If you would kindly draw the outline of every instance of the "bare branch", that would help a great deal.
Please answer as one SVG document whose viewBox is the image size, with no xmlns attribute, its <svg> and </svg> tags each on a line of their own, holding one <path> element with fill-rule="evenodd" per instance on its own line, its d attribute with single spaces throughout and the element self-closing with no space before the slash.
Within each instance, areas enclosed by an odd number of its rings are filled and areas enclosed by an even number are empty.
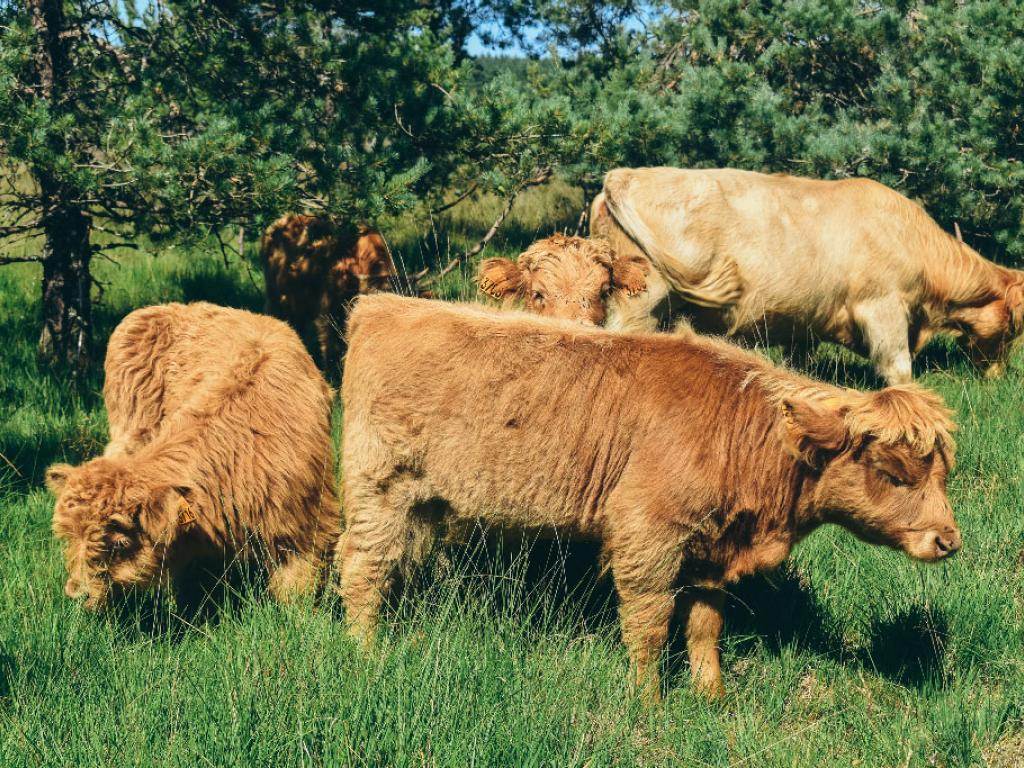
<svg viewBox="0 0 1024 768">
<path fill-rule="evenodd" d="M 10 257 L 0 256 L 0 266 L 17 263 L 32 263 L 37 262 L 41 263 L 43 260 L 40 256 Z"/>
<path fill-rule="evenodd" d="M 95 246 L 94 247 L 94 253 L 98 253 L 118 248 L 127 248 L 137 250 L 141 250 L 140 246 L 133 242 L 114 242 Z"/>
<path fill-rule="evenodd" d="M 453 208 L 474 193 L 479 188 L 479 184 L 475 182 L 463 194 L 459 196 L 453 201 L 444 204 L 430 211 L 430 215 L 437 215 Z"/>
<path fill-rule="evenodd" d="M 549 180 L 553 171 L 549 168 L 541 168 L 533 176 L 521 182 L 513 190 L 499 214 L 482 238 L 474 246 L 455 257 L 439 272 L 425 279 L 430 269 L 421 270 L 412 276 L 412 280 L 418 291 L 422 291 L 434 284 L 465 262 L 481 253 L 500 228 L 502 224 L 511 211 L 518 195 L 527 188 L 541 184 Z"/>
</svg>

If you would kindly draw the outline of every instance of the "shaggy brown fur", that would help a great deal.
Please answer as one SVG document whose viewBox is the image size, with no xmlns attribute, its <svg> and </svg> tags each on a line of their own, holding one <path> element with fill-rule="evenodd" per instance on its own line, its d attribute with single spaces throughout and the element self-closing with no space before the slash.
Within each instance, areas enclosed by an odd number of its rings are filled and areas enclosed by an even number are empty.
<svg viewBox="0 0 1024 768">
<path fill-rule="evenodd" d="M 601 540 L 619 594 L 623 636 L 647 694 L 658 696 L 657 663 L 677 598 L 684 615 L 693 674 L 703 690 L 718 692 L 721 686 L 717 645 L 721 624 L 721 586 L 783 561 L 796 541 L 824 523 L 835 523 L 922 560 L 937 560 L 959 549 L 960 536 L 944 487 L 954 454 L 949 414 L 937 396 L 909 385 L 866 394 L 812 382 L 726 343 L 693 336 L 625 335 L 529 315 L 386 296 L 360 298 L 350 317 L 348 357 L 343 381 L 346 532 L 339 544 L 343 596 L 354 634 L 372 637 L 381 603 L 397 574 L 424 556 L 439 525 L 472 521 Z"/>
<path fill-rule="evenodd" d="M 670 300 L 676 302 L 670 311 L 687 317 L 698 330 L 804 345 L 813 337 L 835 341 L 869 357 L 881 376 L 890 384 L 910 382 L 913 358 L 936 332 L 955 335 L 971 359 L 989 375 L 1001 374 L 1012 342 L 1024 332 L 1024 273 L 994 265 L 941 229 L 920 206 L 890 188 L 866 179 L 827 181 L 730 169 L 639 168 L 610 170 L 595 205 L 595 220 L 618 254 L 649 258 L 652 265 L 647 292 L 634 298 L 619 297 L 610 309 L 609 327 L 630 331 L 654 329 Z"/>
<path fill-rule="evenodd" d="M 337 370 L 344 352 L 343 331 L 348 304 L 359 294 L 390 290 L 392 281 L 397 275 L 389 250 L 379 232 L 368 227 L 346 228 L 336 226 L 326 218 L 297 214 L 289 214 L 270 224 L 261 241 L 260 251 L 265 273 L 267 313 L 287 321 L 302 334 L 315 326 L 320 348 L 321 364 L 332 376 Z"/>
<path fill-rule="evenodd" d="M 507 258 L 488 259 L 481 264 L 478 281 L 481 291 L 497 299 L 503 300 L 506 307 L 517 301 L 523 303 L 527 309 L 545 316 L 598 325 L 604 323 L 609 295 L 614 291 L 621 291 L 631 296 L 645 290 L 646 260 L 615 259 L 606 240 L 555 235 L 533 244 L 514 261 Z"/>
<path fill-rule="evenodd" d="M 87 597 L 87 607 L 104 605 L 112 585 L 148 586 L 181 573 L 184 566 L 197 559 L 257 556 L 271 569 L 270 588 L 279 599 L 314 587 L 338 536 L 339 522 L 330 435 L 332 393 L 294 332 L 280 321 L 242 311 L 200 303 L 153 306 L 130 313 L 112 334 L 106 358 L 104 396 L 109 415 L 111 438 L 104 455 L 77 467 L 53 465 L 45 478 L 57 498 L 53 521 L 54 534 L 65 541 L 69 577 L 64 591 L 71 597 Z"/>
</svg>

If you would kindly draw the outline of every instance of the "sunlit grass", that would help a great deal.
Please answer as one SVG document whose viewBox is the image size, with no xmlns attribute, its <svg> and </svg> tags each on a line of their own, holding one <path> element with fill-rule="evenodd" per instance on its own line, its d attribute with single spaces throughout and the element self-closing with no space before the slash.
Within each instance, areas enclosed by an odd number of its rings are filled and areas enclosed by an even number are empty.
<svg viewBox="0 0 1024 768">
<path fill-rule="evenodd" d="M 597 578 L 593 548 L 537 541 L 528 558 L 479 542 L 446 548 L 389 613 L 380 647 L 366 655 L 346 638 L 335 601 L 280 607 L 243 581 L 210 619 L 182 616 L 172 602 L 138 596 L 119 615 L 93 616 L 62 596 L 63 561 L 48 528 L 53 501 L 39 481 L 49 462 L 82 460 L 101 450 L 105 437 L 100 371 L 77 386 L 36 368 L 38 274 L 32 265 L 0 269 L 0 765 L 591 766 L 951 766 L 1024 765 L 1024 402 L 1019 363 L 1003 381 L 981 381 L 951 352 L 939 349 L 921 365 L 923 383 L 940 391 L 957 413 L 959 453 L 950 491 L 964 534 L 964 550 L 949 563 L 927 567 L 834 530 L 821 531 L 799 546 L 787 567 L 740 584 L 729 598 L 723 656 L 727 698 L 710 705 L 692 693 L 678 638 L 668 656 L 666 702 L 653 710 L 642 709 L 626 685 L 626 654 L 619 640 L 610 585 Z M 224 264 L 218 251 L 168 251 L 96 263 L 105 288 L 95 319 L 99 346 L 120 318 L 137 306 L 161 301 L 205 299 L 254 309 L 261 305 L 261 274 L 249 262 Z M 849 384 L 870 382 L 866 365 L 853 356 L 825 347 L 813 362 L 817 374 Z M 473 299 L 472 269 L 453 273 L 440 295 Z M 391 240 L 402 259 L 424 263 L 409 224 Z M 464 247 L 490 223 L 483 209 L 472 214 L 485 222 L 453 236 L 452 250 Z M 505 238 L 487 252 L 515 255 L 523 243 Z"/>
</svg>

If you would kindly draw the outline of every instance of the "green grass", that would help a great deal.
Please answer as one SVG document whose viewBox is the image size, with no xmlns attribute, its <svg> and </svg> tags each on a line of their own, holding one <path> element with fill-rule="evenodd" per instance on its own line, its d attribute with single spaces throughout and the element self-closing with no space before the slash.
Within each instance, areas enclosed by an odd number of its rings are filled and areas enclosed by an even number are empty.
<svg viewBox="0 0 1024 768">
<path fill-rule="evenodd" d="M 117 613 L 96 617 L 63 597 L 61 551 L 48 530 L 53 501 L 39 481 L 51 461 L 85 459 L 101 450 L 106 432 L 98 374 L 77 386 L 36 368 L 38 277 L 32 265 L 0 268 L 0 707 L 0 766 L 221 766 L 485 766 L 1015 766 L 1024 764 L 1024 402 L 1019 361 L 1006 379 L 988 383 L 973 376 L 956 355 L 939 348 L 921 365 L 923 382 L 941 392 L 959 416 L 959 458 L 949 489 L 964 533 L 964 551 L 947 564 L 927 567 L 834 530 L 821 531 L 799 546 L 784 569 L 743 582 L 731 592 L 723 641 L 726 700 L 710 705 L 692 693 L 678 637 L 667 659 L 667 692 L 663 706 L 645 711 L 626 686 L 626 654 L 619 641 L 610 586 L 594 576 L 592 548 L 537 543 L 528 558 L 475 545 L 448 548 L 388 615 L 388 630 L 378 651 L 366 657 L 346 638 L 336 604 L 276 606 L 257 589 L 233 582 L 219 610 L 204 619 L 181 616 L 169 601 L 138 596 Z M 99 277 L 109 284 L 95 318 L 100 341 L 134 307 L 154 302 L 203 298 L 251 308 L 261 305 L 260 275 L 211 253 L 164 251 L 157 256 L 125 255 L 120 266 L 98 263 Z M 815 362 L 818 373 L 847 382 L 865 382 L 866 367 L 851 356 L 825 349 Z M 395 246 L 409 261 L 425 258 L 417 237 L 398 235 Z M 474 295 L 464 275 L 456 274 L 443 290 L 448 297 Z M 513 255 L 522 244 L 510 237 L 496 249 Z"/>
</svg>

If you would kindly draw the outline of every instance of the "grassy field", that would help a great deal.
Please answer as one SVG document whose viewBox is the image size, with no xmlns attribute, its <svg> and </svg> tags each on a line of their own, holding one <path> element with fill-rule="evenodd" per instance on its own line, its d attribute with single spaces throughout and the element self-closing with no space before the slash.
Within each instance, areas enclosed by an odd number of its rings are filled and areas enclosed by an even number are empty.
<svg viewBox="0 0 1024 768">
<path fill-rule="evenodd" d="M 106 435 L 99 374 L 78 387 L 37 369 L 33 349 L 38 330 L 38 276 L 32 265 L 0 268 L 0 765 L 7 766 L 669 766 L 1024 766 L 1024 392 L 1020 359 L 1004 381 L 980 381 L 951 353 L 938 349 L 921 363 L 921 379 L 944 395 L 960 421 L 958 464 L 949 488 L 964 534 L 963 552 L 946 564 L 929 567 L 825 529 L 799 546 L 785 568 L 741 583 L 730 596 L 723 640 L 727 699 L 710 705 L 690 691 L 683 647 L 676 639 L 667 658 L 667 692 L 663 706 L 646 710 L 630 694 L 609 584 L 594 577 L 593 551 L 581 546 L 537 544 L 527 557 L 476 544 L 447 550 L 389 615 L 389 629 L 377 654 L 364 657 L 344 635 L 337 605 L 274 605 L 257 589 L 232 582 L 218 610 L 204 618 L 179 613 L 169 601 L 139 597 L 117 612 L 93 616 L 62 596 L 63 564 L 49 528 L 53 499 L 41 485 L 42 472 L 51 461 L 79 461 L 100 452 Z M 95 319 L 100 342 L 131 308 L 160 301 L 207 299 L 252 309 L 261 306 L 261 276 L 242 263 L 224 264 L 219 253 L 170 251 L 98 263 L 99 278 L 108 283 Z M 512 228 L 487 253 L 513 252 L 543 227 L 543 214 L 574 220 L 573 200 L 559 205 L 540 197 L 527 201 Z M 393 238 L 401 264 L 434 259 L 459 246 L 434 233 L 434 243 L 409 225 Z M 855 384 L 867 381 L 863 363 L 827 350 L 816 361 L 817 374 Z M 473 295 L 465 276 L 455 272 L 442 291 L 448 297 Z M 468 218 L 453 230 L 464 241 L 475 232 Z M 487 202 L 470 215 L 486 220 Z"/>
</svg>

